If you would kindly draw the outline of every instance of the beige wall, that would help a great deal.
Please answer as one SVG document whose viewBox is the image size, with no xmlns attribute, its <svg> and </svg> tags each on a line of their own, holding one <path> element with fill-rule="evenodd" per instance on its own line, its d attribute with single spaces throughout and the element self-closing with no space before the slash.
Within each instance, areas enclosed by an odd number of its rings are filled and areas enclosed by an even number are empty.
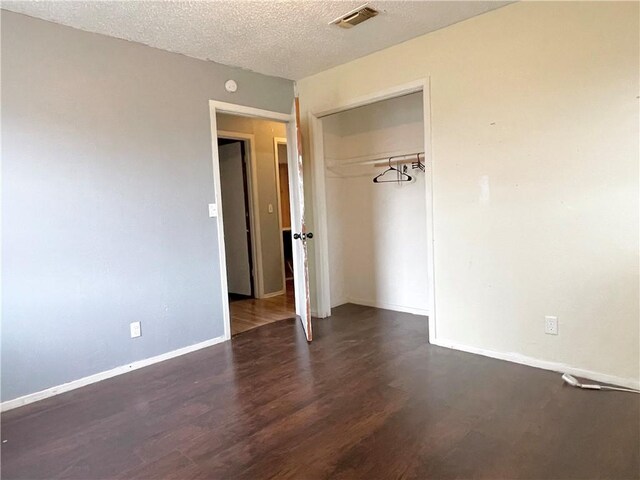
<svg viewBox="0 0 640 480">
<path fill-rule="evenodd" d="M 276 179 L 277 172 L 275 166 L 274 137 L 286 137 L 286 125 L 282 123 L 223 114 L 217 116 L 218 130 L 255 134 L 255 146 L 257 170 L 260 229 L 261 233 L 262 273 L 265 294 L 279 292 L 284 288 L 282 273 L 283 262 L 280 241 L 281 232 L 279 224 L 278 195 Z M 273 205 L 273 213 L 269 213 L 268 208 L 269 204 Z"/>
<path fill-rule="evenodd" d="M 639 374 L 638 187 L 639 3 L 551 2 L 522 2 L 494 11 L 302 80 L 298 84 L 304 121 L 309 110 L 317 111 L 357 97 L 424 77 L 431 76 L 436 310 L 437 340 L 463 347 L 531 357 L 637 382 Z M 544 315 L 559 316 L 559 336 L 544 335 Z M 312 161 L 306 144 L 307 172 Z"/>
</svg>

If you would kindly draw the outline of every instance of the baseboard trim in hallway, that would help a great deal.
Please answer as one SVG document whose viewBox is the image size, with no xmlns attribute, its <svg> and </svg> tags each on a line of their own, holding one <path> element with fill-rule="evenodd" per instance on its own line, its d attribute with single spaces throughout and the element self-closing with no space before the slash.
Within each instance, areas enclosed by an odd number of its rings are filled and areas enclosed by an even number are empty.
<svg viewBox="0 0 640 480">
<path fill-rule="evenodd" d="M 121 366 L 62 384 L 0 403 L 0 411 L 4 412 L 76 389 L 123 374 L 154 364 L 180 356 L 185 355 L 204 348 L 212 346 L 225 341 L 225 337 L 221 336 L 209 340 L 185 347 L 152 357 Z"/>
<path fill-rule="evenodd" d="M 428 317 L 430 313 L 429 309 L 420 308 L 396 304 L 352 297 L 348 297 L 346 301 L 341 304 L 348 303 L 382 309 L 406 313 Z M 335 309 L 335 306 L 331 307 Z"/>
</svg>

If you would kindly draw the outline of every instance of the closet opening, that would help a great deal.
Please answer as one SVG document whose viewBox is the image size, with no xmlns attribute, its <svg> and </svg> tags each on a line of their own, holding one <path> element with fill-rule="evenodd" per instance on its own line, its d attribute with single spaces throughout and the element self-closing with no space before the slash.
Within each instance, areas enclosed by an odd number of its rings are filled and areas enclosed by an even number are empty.
<svg viewBox="0 0 640 480">
<path fill-rule="evenodd" d="M 314 152 L 322 157 L 315 174 L 322 176 L 319 190 L 324 192 L 320 223 L 326 222 L 326 246 L 323 257 L 318 255 L 321 270 L 318 277 L 322 282 L 324 265 L 325 284 L 318 289 L 320 296 L 324 294 L 328 305 L 324 313 L 347 303 L 362 305 L 425 316 L 425 325 L 430 314 L 432 300 L 431 225 L 431 163 L 425 144 L 425 102 L 422 89 L 410 92 L 311 118 L 314 135 Z"/>
</svg>

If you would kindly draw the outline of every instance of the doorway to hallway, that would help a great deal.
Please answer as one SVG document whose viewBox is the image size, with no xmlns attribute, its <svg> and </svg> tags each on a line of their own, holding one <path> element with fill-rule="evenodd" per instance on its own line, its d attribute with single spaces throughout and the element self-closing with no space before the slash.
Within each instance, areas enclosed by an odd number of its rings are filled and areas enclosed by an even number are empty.
<svg viewBox="0 0 640 480">
<path fill-rule="evenodd" d="M 266 324 L 285 319 L 295 318 L 296 312 L 292 258 L 291 225 L 286 128 L 285 123 L 218 113 L 218 150 L 225 249 L 227 287 L 231 336 Z"/>
</svg>

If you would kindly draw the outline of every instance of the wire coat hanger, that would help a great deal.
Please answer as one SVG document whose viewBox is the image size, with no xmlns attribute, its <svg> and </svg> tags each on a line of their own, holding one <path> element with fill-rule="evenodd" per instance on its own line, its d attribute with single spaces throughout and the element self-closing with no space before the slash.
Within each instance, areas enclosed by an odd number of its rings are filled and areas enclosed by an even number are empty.
<svg viewBox="0 0 640 480">
<path fill-rule="evenodd" d="M 376 176 L 373 180 L 374 183 L 394 183 L 407 182 L 412 181 L 412 177 L 406 173 L 396 168 L 391 165 L 391 156 L 389 159 L 389 164 L 388 169 Z M 393 180 L 380 180 L 384 175 L 392 171 L 397 172 L 397 178 Z"/>
<path fill-rule="evenodd" d="M 425 170 L 425 166 L 422 162 L 420 158 L 420 153 L 416 154 L 416 160 L 412 162 L 412 169 L 420 169 L 423 173 Z"/>
</svg>

